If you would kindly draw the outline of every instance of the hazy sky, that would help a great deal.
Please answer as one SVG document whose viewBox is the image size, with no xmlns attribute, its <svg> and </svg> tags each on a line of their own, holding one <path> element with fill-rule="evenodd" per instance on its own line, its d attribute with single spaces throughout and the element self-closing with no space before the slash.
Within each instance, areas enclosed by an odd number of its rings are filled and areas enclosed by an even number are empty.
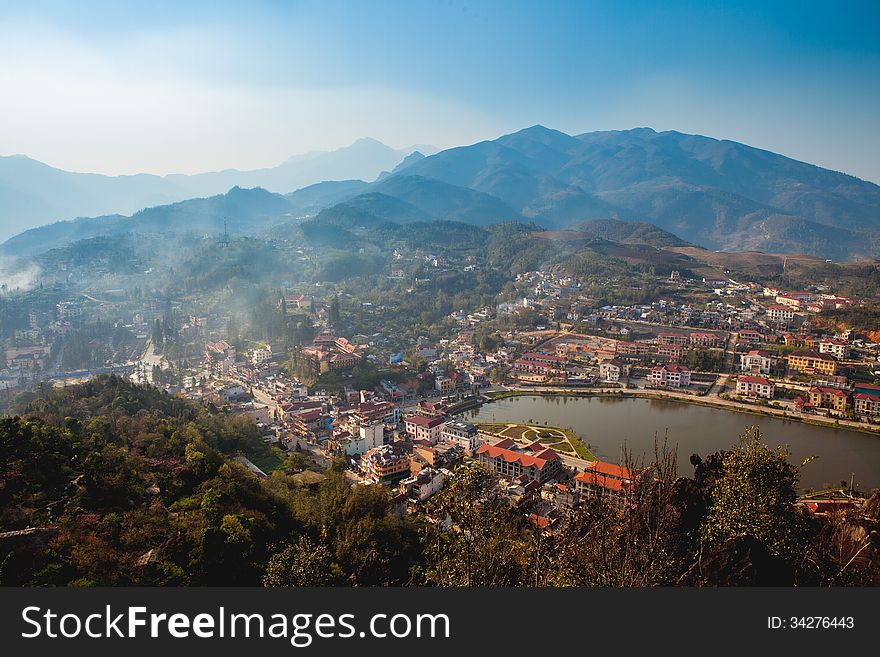
<svg viewBox="0 0 880 657">
<path fill-rule="evenodd" d="M 184 2 L 0 2 L 0 154 L 21 153 L 70 170 L 110 173 L 184 172 L 274 165 L 295 153 L 343 146 L 368 135 L 396 147 L 422 142 L 445 147 L 491 138 L 538 122 L 570 133 L 644 126 L 729 138 L 880 182 L 880 2 L 741 1 L 565 2 L 366 0 L 358 2 Z"/>
</svg>

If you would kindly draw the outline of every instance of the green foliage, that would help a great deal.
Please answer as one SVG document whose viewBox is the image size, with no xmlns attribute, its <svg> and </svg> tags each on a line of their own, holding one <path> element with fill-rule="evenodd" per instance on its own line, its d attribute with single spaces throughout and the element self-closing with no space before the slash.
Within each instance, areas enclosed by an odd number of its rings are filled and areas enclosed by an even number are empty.
<svg viewBox="0 0 880 657">
<path fill-rule="evenodd" d="M 709 487 L 710 503 L 703 529 L 703 539 L 710 546 L 741 536 L 752 536 L 764 542 L 774 556 L 795 560 L 802 556 L 807 537 L 803 514 L 795 507 L 799 474 L 797 468 L 787 461 L 788 451 L 781 448 L 773 449 L 762 443 L 762 435 L 758 427 L 750 427 L 741 437 L 741 443 L 722 456 L 721 473 Z"/>
</svg>

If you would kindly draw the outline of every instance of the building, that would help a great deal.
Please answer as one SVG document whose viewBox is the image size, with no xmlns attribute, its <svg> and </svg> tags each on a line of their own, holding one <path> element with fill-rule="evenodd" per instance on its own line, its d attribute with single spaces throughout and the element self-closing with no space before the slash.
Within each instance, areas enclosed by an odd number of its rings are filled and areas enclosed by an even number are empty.
<svg viewBox="0 0 880 657">
<path fill-rule="evenodd" d="M 862 416 L 870 416 L 875 417 L 880 416 L 880 396 L 863 393 L 856 393 L 854 396 L 854 405 L 856 414 Z"/>
<path fill-rule="evenodd" d="M 351 416 L 361 423 L 367 423 L 379 421 L 389 425 L 397 425 L 401 419 L 401 412 L 399 406 L 395 403 L 384 401 L 378 402 L 362 402 L 337 408 L 340 416 L 345 415 Z"/>
<path fill-rule="evenodd" d="M 683 347 L 689 345 L 690 339 L 688 335 L 677 333 L 660 333 L 658 337 L 658 344 L 665 345 L 674 345 Z"/>
<path fill-rule="evenodd" d="M 831 388 L 814 386 L 809 391 L 809 402 L 812 407 L 817 408 L 823 408 L 840 412 L 845 412 L 848 406 L 849 396 L 846 391 L 836 388 Z"/>
<path fill-rule="evenodd" d="M 300 353 L 311 372 L 317 375 L 330 371 L 336 371 L 350 369 L 360 363 L 361 357 L 357 352 L 356 346 L 346 339 L 333 336 L 329 334 L 322 334 L 314 338 L 312 346 L 301 348 Z"/>
<path fill-rule="evenodd" d="M 757 344 L 763 342 L 764 338 L 763 334 L 758 331 L 751 329 L 743 329 L 738 334 L 738 343 L 743 344 Z"/>
<path fill-rule="evenodd" d="M 477 427 L 471 423 L 455 420 L 453 420 L 445 423 L 442 427 L 440 435 L 442 440 L 454 443 L 460 445 L 464 450 L 466 454 L 471 455 L 479 446 L 482 442 L 478 434 Z"/>
<path fill-rule="evenodd" d="M 781 359 L 778 355 L 770 351 L 762 350 L 752 350 L 745 354 L 740 354 L 740 371 L 744 373 L 757 374 L 769 374 L 780 369 Z"/>
<path fill-rule="evenodd" d="M 844 360 L 850 357 L 850 345 L 845 341 L 835 338 L 826 338 L 818 342 L 818 350 L 820 354 L 830 354 L 840 360 Z"/>
<path fill-rule="evenodd" d="M 435 379 L 435 389 L 440 392 L 441 395 L 455 394 L 456 387 L 454 379 L 446 376 L 437 376 Z"/>
<path fill-rule="evenodd" d="M 738 395 L 750 397 L 759 397 L 768 399 L 772 399 L 775 394 L 775 384 L 768 379 L 763 377 L 750 375 L 741 375 L 737 377 L 736 392 Z"/>
<path fill-rule="evenodd" d="M 406 417 L 404 421 L 406 433 L 414 440 L 420 440 L 433 444 L 438 443 L 445 420 L 442 416 L 430 418 L 423 415 L 416 414 Z"/>
<path fill-rule="evenodd" d="M 562 473 L 563 468 L 560 456 L 553 450 L 542 446 L 538 443 L 536 447 L 523 450 L 517 449 L 515 443 L 511 440 L 505 440 L 495 445 L 483 444 L 475 452 L 476 460 L 484 467 L 497 475 L 513 479 L 524 475 L 530 479 L 541 484 L 552 479 L 557 479 Z"/>
<path fill-rule="evenodd" d="M 692 332 L 689 337 L 690 345 L 694 347 L 707 348 L 713 348 L 721 346 L 721 338 L 717 334 L 702 332 Z"/>
<path fill-rule="evenodd" d="M 408 475 L 410 471 L 410 457 L 401 446 L 386 444 L 374 448 L 366 452 L 361 460 L 361 467 L 367 479 L 381 483 L 389 483 L 400 480 Z"/>
<path fill-rule="evenodd" d="M 600 364 L 600 377 L 603 381 L 615 383 L 619 381 L 621 376 L 626 377 L 629 373 L 629 365 L 617 359 L 612 359 L 612 360 L 604 362 Z"/>
<path fill-rule="evenodd" d="M 793 353 L 788 356 L 788 367 L 790 371 L 811 374 L 817 373 L 831 375 L 836 374 L 838 364 L 835 358 L 829 354 L 821 354 L 815 351 L 809 350 L 801 350 Z"/>
<path fill-rule="evenodd" d="M 679 388 L 690 386 L 691 381 L 691 371 L 686 367 L 678 365 L 665 365 L 652 368 L 649 378 L 649 382 L 655 386 Z"/>
<path fill-rule="evenodd" d="M 266 346 L 254 349 L 251 355 L 251 362 L 258 367 L 268 362 L 272 359 L 272 353 L 271 346 L 267 345 Z"/>
<path fill-rule="evenodd" d="M 446 476 L 444 472 L 430 467 L 422 468 L 416 475 L 401 480 L 398 485 L 400 492 L 405 494 L 411 499 L 423 502 L 442 489 L 444 485 Z"/>
<path fill-rule="evenodd" d="M 349 456 L 363 454 L 372 449 L 384 445 L 384 425 L 380 422 L 374 422 L 370 424 L 362 424 L 355 422 L 349 422 L 344 425 L 334 432 L 328 443 L 329 452 L 342 452 Z"/>
<path fill-rule="evenodd" d="M 514 363 L 514 371 L 521 380 L 540 382 L 546 381 L 550 379 L 564 377 L 566 373 L 566 359 L 555 354 L 534 353 L 526 353 Z"/>
<path fill-rule="evenodd" d="M 628 494 L 633 478 L 632 472 L 625 467 L 600 461 L 594 461 L 575 477 L 575 489 L 582 499 L 604 495 L 610 495 L 621 500 L 625 499 Z"/>
<path fill-rule="evenodd" d="M 778 324 L 788 324 L 792 322 L 795 316 L 795 308 L 788 305 L 777 304 L 776 305 L 772 305 L 767 308 L 767 315 L 769 320 Z"/>
</svg>

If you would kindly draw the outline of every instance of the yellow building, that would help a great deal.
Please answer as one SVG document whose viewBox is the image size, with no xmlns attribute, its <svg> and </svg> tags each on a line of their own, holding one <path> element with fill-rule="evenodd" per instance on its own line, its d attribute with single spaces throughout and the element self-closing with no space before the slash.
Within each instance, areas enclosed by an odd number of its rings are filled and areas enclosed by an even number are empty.
<svg viewBox="0 0 880 657">
<path fill-rule="evenodd" d="M 797 351 L 788 356 L 788 367 L 790 371 L 811 374 L 818 373 L 830 375 L 836 374 L 838 364 L 835 358 L 827 354 L 823 354 L 813 351 Z"/>
<path fill-rule="evenodd" d="M 816 408 L 825 408 L 841 412 L 846 411 L 848 404 L 848 395 L 846 391 L 837 388 L 819 387 L 812 387 L 809 392 L 810 400 L 811 405 Z"/>
</svg>

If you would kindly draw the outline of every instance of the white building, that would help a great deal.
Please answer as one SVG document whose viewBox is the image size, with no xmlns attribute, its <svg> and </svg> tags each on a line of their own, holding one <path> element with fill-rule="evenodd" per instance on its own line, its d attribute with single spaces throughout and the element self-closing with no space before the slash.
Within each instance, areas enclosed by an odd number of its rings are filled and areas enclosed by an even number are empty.
<svg viewBox="0 0 880 657">
<path fill-rule="evenodd" d="M 399 488 L 400 492 L 405 494 L 412 498 L 422 502 L 426 500 L 443 488 L 445 481 L 445 475 L 444 471 L 428 467 L 422 469 L 417 475 L 403 479 L 399 484 Z"/>
<path fill-rule="evenodd" d="M 678 365 L 664 365 L 653 368 L 649 377 L 649 381 L 654 385 L 664 387 L 680 388 L 689 386 L 691 382 L 691 371 L 686 367 Z"/>
<path fill-rule="evenodd" d="M 818 347 L 819 353 L 829 353 L 842 361 L 850 357 L 850 345 L 844 341 L 836 338 L 829 338 L 819 342 Z"/>
<path fill-rule="evenodd" d="M 477 429 L 475 425 L 457 420 L 453 420 L 443 424 L 440 435 L 443 440 L 455 443 L 459 445 L 464 449 L 466 454 L 470 455 L 478 448 L 482 441 L 479 437 Z"/>
<path fill-rule="evenodd" d="M 435 445 L 439 440 L 442 427 L 445 423 L 444 417 L 435 417 L 431 418 L 421 415 L 411 415 L 405 419 L 405 431 L 415 440 L 423 440 Z"/>
<path fill-rule="evenodd" d="M 600 377 L 603 381 L 615 383 L 619 381 L 622 376 L 627 376 L 629 372 L 629 366 L 621 361 L 613 358 L 612 360 L 601 363 L 599 368 L 600 370 Z"/>
<path fill-rule="evenodd" d="M 770 399 L 774 398 L 775 390 L 775 386 L 773 382 L 766 378 L 757 376 L 742 375 L 737 378 L 736 391 L 738 395 L 750 397 L 760 397 Z"/>
</svg>

